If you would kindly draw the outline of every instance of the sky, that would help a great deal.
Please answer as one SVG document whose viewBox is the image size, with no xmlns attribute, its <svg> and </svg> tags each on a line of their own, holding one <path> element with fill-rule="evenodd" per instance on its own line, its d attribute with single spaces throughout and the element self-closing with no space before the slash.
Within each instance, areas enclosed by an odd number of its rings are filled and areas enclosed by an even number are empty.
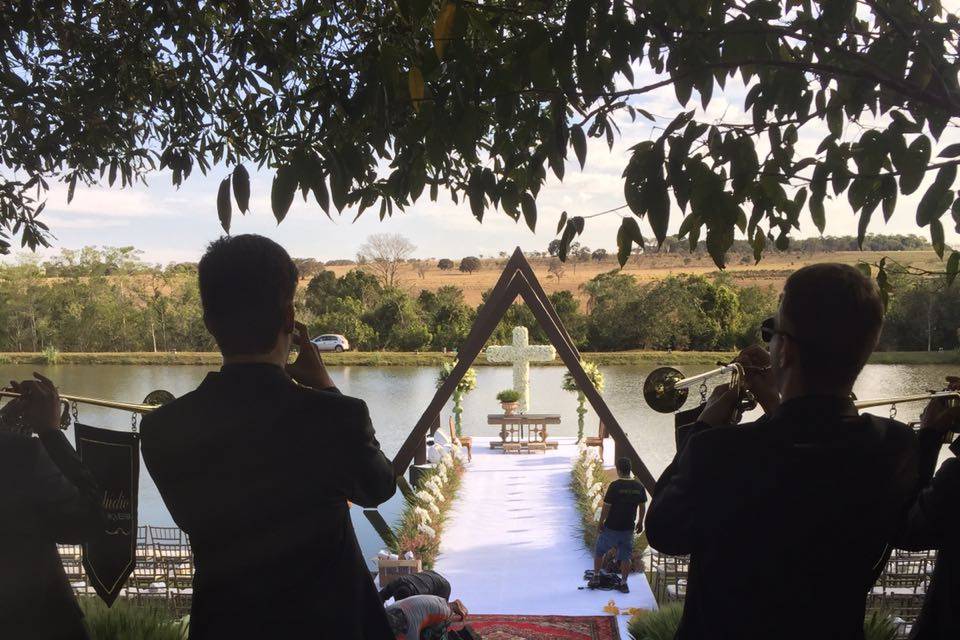
<svg viewBox="0 0 960 640">
<path fill-rule="evenodd" d="M 518 246 L 525 251 L 544 251 L 555 234 L 562 210 L 570 216 L 591 214 L 624 205 L 622 172 L 628 161 L 632 144 L 655 137 L 682 110 L 670 86 L 639 97 L 633 104 L 657 116 L 656 124 L 639 117 L 637 122 L 620 121 L 621 131 L 611 151 L 603 139 L 589 139 L 586 165 L 582 172 L 571 149 L 563 183 L 550 172 L 537 200 L 539 214 L 536 234 L 501 211 L 488 209 L 482 224 L 476 221 L 465 202 L 455 205 L 442 191 L 437 203 L 430 202 L 426 192 L 415 204 L 381 222 L 378 218 L 379 205 L 370 208 L 355 222 L 356 209 L 346 209 L 329 220 L 312 198 L 306 204 L 298 195 L 285 220 L 278 226 L 270 209 L 269 198 L 272 170 L 251 171 L 251 213 L 241 216 L 234 206 L 231 234 L 258 233 L 278 241 L 293 257 L 323 259 L 354 258 L 361 244 L 373 233 L 399 233 L 416 245 L 415 258 L 460 258 L 467 255 L 494 256 Z M 230 170 L 222 166 L 213 168 L 205 177 L 196 170 L 179 189 L 172 186 L 169 170 L 148 174 L 148 184 L 125 188 L 77 185 L 73 202 L 66 203 L 66 186 L 57 182 L 48 193 L 42 218 L 53 232 L 52 248 L 38 252 L 45 255 L 89 245 L 138 247 L 147 262 L 197 261 L 208 243 L 223 234 L 216 212 L 217 187 Z M 702 121 L 751 122 L 742 111 L 744 87 L 730 80 L 723 92 L 716 86 L 707 111 L 700 109 L 696 91 L 687 108 L 698 105 L 697 118 Z M 930 171 L 924 185 L 910 197 L 900 197 L 893 218 L 885 224 L 878 208 L 868 229 L 871 233 L 928 235 L 928 228 L 919 229 L 914 222 L 916 206 L 936 172 Z M 578 239 L 585 246 L 615 251 L 615 236 L 625 210 L 587 220 L 586 230 Z M 857 235 L 857 221 L 843 195 L 826 203 L 827 223 L 824 235 Z M 798 153 L 812 153 L 827 132 L 825 124 L 814 123 L 801 129 Z M 807 237 L 819 234 L 805 211 L 801 217 L 801 229 L 791 237 Z M 947 245 L 960 246 L 960 236 L 955 232 L 948 212 L 944 217 Z M 949 127 L 933 151 L 960 140 L 960 131 Z M 650 69 L 636 69 L 637 86 L 658 79 Z M 859 138 L 866 123 L 846 123 L 845 137 Z M 668 233 L 676 233 L 683 216 L 674 205 Z M 645 238 L 654 236 L 645 220 L 640 222 Z M 766 150 L 757 144 L 761 159 Z"/>
</svg>

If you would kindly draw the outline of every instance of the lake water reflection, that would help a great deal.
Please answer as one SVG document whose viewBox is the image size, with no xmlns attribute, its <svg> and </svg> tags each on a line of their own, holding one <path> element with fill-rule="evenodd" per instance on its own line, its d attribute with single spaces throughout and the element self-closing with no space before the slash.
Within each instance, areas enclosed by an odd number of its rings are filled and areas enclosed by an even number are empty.
<svg viewBox="0 0 960 640">
<path fill-rule="evenodd" d="M 435 392 L 436 368 L 423 367 L 331 367 L 331 374 L 343 392 L 366 400 L 381 446 L 390 457 L 396 452 Z M 73 365 L 47 366 L 2 365 L 0 379 L 24 379 L 35 369 L 52 378 L 65 393 L 138 402 L 152 389 L 164 388 L 179 396 L 195 388 L 212 367 L 182 366 Z M 618 366 L 601 367 L 606 383 L 603 394 L 613 412 L 655 477 L 671 461 L 674 451 L 672 416 L 652 412 L 643 401 L 641 390 L 643 379 L 655 366 Z M 946 365 L 867 365 L 854 390 L 862 398 L 915 393 L 942 388 L 945 375 L 957 373 L 956 368 Z M 564 367 L 532 367 L 530 376 L 533 401 L 531 412 L 560 413 L 563 424 L 551 428 L 552 435 L 569 436 L 577 434 L 576 395 L 561 390 Z M 496 429 L 485 424 L 486 414 L 500 411 L 495 394 L 513 384 L 510 367 L 477 367 L 477 388 L 464 398 L 464 427 L 467 435 L 496 435 Z M 140 523 L 162 526 L 173 524 L 148 473 L 140 473 Z M 130 429 L 130 415 L 103 408 L 80 406 L 80 421 L 107 428 Z M 383 545 L 358 509 L 354 510 L 354 520 L 365 555 L 369 558 Z M 901 405 L 897 418 L 908 421 L 918 418 L 922 403 Z M 395 518 L 402 504 L 398 496 L 380 508 L 388 520 Z M 586 416 L 585 433 L 594 434 L 599 423 L 592 409 Z M 698 373 L 711 367 L 685 367 L 684 373 Z M 441 414 L 444 425 L 452 407 L 449 402 Z M 886 416 L 888 407 L 878 407 L 870 411 Z M 317 451 L 317 463 L 322 463 L 324 452 Z M 67 435 L 73 440 L 72 428 Z"/>
</svg>

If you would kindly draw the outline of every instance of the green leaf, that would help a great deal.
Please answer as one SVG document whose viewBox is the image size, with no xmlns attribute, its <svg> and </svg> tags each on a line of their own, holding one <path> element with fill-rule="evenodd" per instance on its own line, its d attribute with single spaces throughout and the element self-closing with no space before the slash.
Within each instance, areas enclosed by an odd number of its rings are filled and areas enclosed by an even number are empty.
<svg viewBox="0 0 960 640">
<path fill-rule="evenodd" d="M 917 209 L 916 219 L 918 226 L 924 226 L 934 220 L 938 219 L 950 206 L 953 201 L 953 196 L 951 189 L 957 173 L 957 165 L 950 165 L 941 168 L 933 182 L 922 197 Z"/>
<path fill-rule="evenodd" d="M 425 89 L 424 79 L 421 70 L 415 66 L 408 71 L 408 88 L 413 108 L 418 111 L 424 98 Z"/>
<path fill-rule="evenodd" d="M 960 143 L 956 143 L 950 145 L 943 149 L 939 155 L 939 157 L 944 158 L 953 158 L 960 157 Z"/>
<path fill-rule="evenodd" d="M 74 196 L 76 186 L 78 177 L 78 173 L 74 172 L 71 177 L 69 183 L 67 197 L 67 203 L 69 204 L 72 200 Z"/>
<path fill-rule="evenodd" d="M 558 235 L 566 224 L 568 215 L 566 211 L 563 211 L 560 218 L 557 228 L 557 233 Z"/>
<path fill-rule="evenodd" d="M 755 264 L 760 262 L 764 248 L 765 248 L 766 238 L 765 234 L 758 228 L 755 233 L 752 245 Z"/>
<path fill-rule="evenodd" d="M 842 134 L 843 120 L 843 111 L 839 108 L 833 108 L 828 110 L 826 116 L 829 131 L 835 138 L 839 138 Z"/>
<path fill-rule="evenodd" d="M 860 213 L 858 224 L 858 233 L 857 237 L 858 247 L 862 251 L 862 246 L 872 215 L 874 208 L 866 208 Z"/>
<path fill-rule="evenodd" d="M 947 263 L 946 272 L 946 278 L 948 286 L 952 285 L 960 271 L 960 252 L 956 251 L 952 251 Z"/>
<path fill-rule="evenodd" d="M 218 216 L 225 232 L 229 233 L 231 218 L 230 177 L 226 177 L 220 184 L 217 199 L 217 206 Z"/>
<path fill-rule="evenodd" d="M 579 125 L 575 125 L 570 128 L 570 138 L 578 161 L 582 169 L 584 169 L 587 150 L 586 138 L 582 129 Z"/>
<path fill-rule="evenodd" d="M 288 165 L 279 167 L 272 183 L 271 196 L 271 204 L 273 212 L 278 224 L 285 218 L 293 201 L 298 184 L 297 173 L 293 167 Z"/>
<path fill-rule="evenodd" d="M 633 242 L 643 247 L 643 238 L 638 224 L 636 219 L 632 217 L 624 217 L 617 234 L 618 260 L 621 268 L 625 265 L 630 256 Z"/>
<path fill-rule="evenodd" d="M 893 176 L 885 176 L 882 180 L 880 190 L 880 194 L 882 198 L 882 208 L 885 222 L 889 221 L 896 207 L 898 195 L 896 180 Z"/>
<path fill-rule="evenodd" d="M 524 192 L 521 198 L 521 206 L 524 219 L 527 225 L 533 233 L 535 231 L 537 216 L 537 211 L 535 199 L 529 192 Z"/>
<path fill-rule="evenodd" d="M 820 234 L 822 234 L 825 228 L 824 194 L 820 193 L 813 193 L 810 198 L 809 204 L 809 208 L 812 220 L 817 228 Z"/>
<path fill-rule="evenodd" d="M 443 59 L 446 48 L 454 33 L 454 27 L 459 7 L 457 2 L 447 0 L 441 8 L 434 26 L 434 43 L 438 59 Z"/>
<path fill-rule="evenodd" d="M 245 214 L 249 210 L 250 190 L 250 182 L 249 173 L 242 164 L 237 164 L 233 172 L 232 179 L 233 193 L 238 205 L 240 212 Z"/>
<path fill-rule="evenodd" d="M 933 220 L 930 224 L 931 243 L 939 258 L 943 258 L 945 245 L 944 228 L 939 220 Z"/>
<path fill-rule="evenodd" d="M 317 170 L 312 177 L 311 185 L 311 189 L 317 202 L 328 217 L 332 219 L 329 209 L 329 195 L 326 183 L 326 179 L 322 172 Z"/>
<path fill-rule="evenodd" d="M 643 197 L 648 207 L 648 219 L 659 245 L 663 243 L 666 237 L 669 222 L 670 204 L 665 183 L 661 180 L 648 181 L 643 190 Z"/>
<path fill-rule="evenodd" d="M 906 153 L 902 154 L 894 154 L 893 159 L 895 168 L 900 172 L 900 190 L 905 195 L 909 195 L 916 191 L 922 182 L 930 160 L 931 150 L 931 143 L 925 135 L 920 135 L 910 144 Z"/>
</svg>

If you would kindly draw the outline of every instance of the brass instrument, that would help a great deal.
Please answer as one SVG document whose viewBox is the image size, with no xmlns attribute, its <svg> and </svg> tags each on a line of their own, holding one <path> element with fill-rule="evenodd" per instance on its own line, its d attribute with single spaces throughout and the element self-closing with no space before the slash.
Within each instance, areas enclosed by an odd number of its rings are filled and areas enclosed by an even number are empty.
<svg viewBox="0 0 960 640">
<path fill-rule="evenodd" d="M 678 411 L 686 401 L 691 387 L 700 384 L 701 400 L 706 400 L 706 380 L 723 375 L 730 375 L 730 387 L 740 390 L 741 398 L 738 404 L 739 413 L 753 409 L 756 405 L 755 399 L 745 388 L 745 372 L 749 368 L 737 362 L 726 364 L 719 363 L 719 367 L 700 374 L 686 377 L 679 370 L 672 367 L 660 367 L 649 374 L 644 383 L 643 394 L 648 406 L 660 413 L 672 413 Z"/>
<path fill-rule="evenodd" d="M 145 414 L 174 400 L 175 396 L 168 391 L 160 389 L 149 392 L 142 403 L 131 403 L 95 398 L 63 394 L 59 396 L 64 405 L 63 417 L 61 421 L 61 428 L 66 429 L 69 425 L 70 405 L 74 405 L 74 417 L 76 417 L 75 404 L 85 404 L 127 411 L 137 414 Z M 0 397 L 16 398 L 21 396 L 18 392 L 0 389 Z M 6 416 L 0 415 L 0 421 L 17 420 L 18 416 Z"/>
</svg>

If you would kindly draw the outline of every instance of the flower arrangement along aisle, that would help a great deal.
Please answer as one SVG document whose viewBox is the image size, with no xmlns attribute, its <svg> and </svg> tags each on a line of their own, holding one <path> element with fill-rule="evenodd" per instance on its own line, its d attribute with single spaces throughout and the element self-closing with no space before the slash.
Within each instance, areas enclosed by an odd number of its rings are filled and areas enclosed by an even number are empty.
<svg viewBox="0 0 960 640">
<path fill-rule="evenodd" d="M 454 405 L 452 410 L 454 415 L 455 423 L 455 431 L 458 438 L 462 436 L 462 424 L 461 415 L 463 411 L 462 404 L 463 396 L 476 388 L 476 372 L 474 368 L 470 366 L 455 388 L 452 397 Z M 455 363 L 452 362 L 441 364 L 436 383 L 438 389 L 452 373 Z"/>
<path fill-rule="evenodd" d="M 577 509 L 580 516 L 580 527 L 585 546 L 592 555 L 596 545 L 598 531 L 597 527 L 605 493 L 612 479 L 604 469 L 603 464 L 596 451 L 580 443 L 578 456 L 575 460 L 571 476 L 571 489 L 574 495 Z M 648 545 L 645 533 L 634 536 L 632 563 L 634 572 L 644 571 L 642 557 Z"/>
<path fill-rule="evenodd" d="M 578 395 L 578 431 L 577 444 L 583 440 L 584 422 L 584 416 L 587 412 L 586 405 L 586 398 L 583 392 L 578 386 L 571 373 L 567 371 L 564 376 L 562 386 L 562 390 L 570 392 L 576 392 Z M 588 378 L 599 393 L 604 389 L 604 378 L 596 364 L 581 360 L 580 363 Z"/>
<path fill-rule="evenodd" d="M 424 569 L 432 569 L 439 552 L 441 536 L 448 512 L 457 496 L 465 466 L 461 458 L 462 447 L 454 443 L 449 451 L 443 453 L 438 464 L 420 476 L 412 499 L 408 499 L 394 532 L 394 540 L 389 546 L 391 552 L 401 556 L 409 552 L 421 560 Z"/>
</svg>

